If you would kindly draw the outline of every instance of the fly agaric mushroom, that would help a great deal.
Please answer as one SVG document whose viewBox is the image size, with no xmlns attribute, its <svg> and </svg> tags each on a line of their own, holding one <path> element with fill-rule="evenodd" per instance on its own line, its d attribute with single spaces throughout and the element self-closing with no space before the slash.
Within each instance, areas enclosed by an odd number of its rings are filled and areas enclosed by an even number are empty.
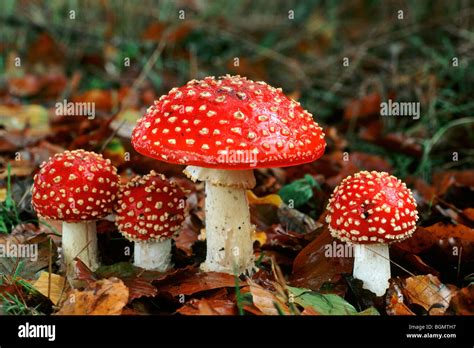
<svg viewBox="0 0 474 348">
<path fill-rule="evenodd" d="M 416 228 L 416 222 L 418 218 L 415 201 L 409 188 L 400 180 L 386 172 L 362 171 L 346 178 L 336 187 L 328 203 L 326 219 L 332 236 L 346 242 L 355 244 L 354 251 L 354 267 L 353 276 L 364 282 L 364 287 L 379 296 L 383 295 L 388 287 L 388 282 L 390 275 L 389 243 L 398 242 L 411 237 Z"/>
<path fill-rule="evenodd" d="M 97 249 L 96 220 L 104 217 L 110 214 L 114 206 L 119 184 L 119 179 L 116 168 L 112 165 L 109 159 L 105 159 L 99 154 L 82 150 L 74 150 L 57 154 L 41 165 L 39 173 L 35 175 L 32 191 L 32 204 L 39 217 L 62 221 L 62 243 L 63 255 L 68 275 L 73 276 L 75 271 L 73 259 L 79 257 L 92 271 L 99 266 Z"/>
<path fill-rule="evenodd" d="M 189 178 L 206 182 L 206 201 L 205 205 L 206 221 L 207 257 L 202 270 L 241 274 L 254 268 L 253 244 L 251 236 L 253 228 L 251 224 L 246 190 L 255 187 L 254 168 L 290 166 L 314 161 L 324 153 L 325 145 L 324 134 L 309 112 L 303 109 L 300 104 L 284 95 L 281 89 L 274 88 L 263 82 L 254 82 L 243 77 L 226 75 L 217 79 L 213 77 L 189 81 L 185 86 L 174 88 L 151 106 L 144 117 L 139 120 L 132 134 L 133 147 L 141 154 L 167 162 L 188 165 L 184 172 Z"/>
<path fill-rule="evenodd" d="M 141 268 L 163 272 L 172 267 L 171 256 L 172 238 L 180 228 L 184 220 L 185 196 L 181 188 L 174 183 L 166 179 L 164 175 L 153 172 L 143 177 L 135 177 L 119 190 L 116 212 L 116 223 L 121 234 L 130 240 L 135 242 L 134 249 L 134 264 Z"/>
</svg>

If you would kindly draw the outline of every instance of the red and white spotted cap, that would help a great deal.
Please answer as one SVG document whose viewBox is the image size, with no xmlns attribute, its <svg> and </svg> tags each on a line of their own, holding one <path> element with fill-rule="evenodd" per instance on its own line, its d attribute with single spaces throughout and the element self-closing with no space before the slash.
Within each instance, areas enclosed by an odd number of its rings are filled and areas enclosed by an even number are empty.
<svg viewBox="0 0 474 348">
<path fill-rule="evenodd" d="M 416 228 L 416 223 L 418 219 L 417 206 L 410 189 L 400 180 L 386 172 L 362 171 L 354 175 L 345 178 L 334 191 L 327 206 L 328 213 L 326 218 L 331 234 L 342 241 L 362 244 L 371 243 L 389 243 L 403 240 L 410 237 Z"/>
<path fill-rule="evenodd" d="M 322 128 L 314 121 L 312 115 L 301 107 L 299 103 L 285 96 L 280 88 L 274 88 L 263 82 L 254 82 L 243 77 L 227 75 L 219 78 L 207 77 L 202 80 L 191 80 L 184 87 L 174 88 L 151 106 L 144 117 L 139 120 L 133 132 L 132 143 L 135 149 L 142 154 L 167 162 L 219 169 L 251 169 L 257 167 L 278 167 L 294 165 L 315 161 L 324 153 L 326 144 Z M 233 160 L 227 160 L 228 156 L 232 156 Z"/>
<path fill-rule="evenodd" d="M 66 151 L 55 155 L 41 165 L 39 173 L 35 175 L 32 190 L 32 204 L 38 215 L 44 218 L 72 222 L 78 222 L 86 220 L 95 220 L 106 216 L 112 212 L 119 186 L 119 179 L 116 168 L 112 165 L 109 159 L 105 159 L 99 154 L 82 150 Z"/>
<path fill-rule="evenodd" d="M 166 179 L 164 175 L 151 171 L 148 175 L 135 177 L 120 189 L 116 210 L 116 223 L 120 233 L 130 240 L 137 242 L 149 242 L 158 241 L 173 237 L 179 230 L 185 218 L 185 204 L 186 198 L 182 189 L 173 182 Z"/>
</svg>

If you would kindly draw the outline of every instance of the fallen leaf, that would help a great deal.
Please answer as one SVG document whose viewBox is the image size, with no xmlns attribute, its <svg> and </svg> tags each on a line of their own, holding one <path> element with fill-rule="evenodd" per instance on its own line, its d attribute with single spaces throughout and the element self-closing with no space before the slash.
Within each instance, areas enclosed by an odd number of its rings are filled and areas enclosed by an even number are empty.
<svg viewBox="0 0 474 348">
<path fill-rule="evenodd" d="M 15 269 L 18 276 L 27 279 L 34 279 L 37 272 L 48 267 L 51 257 L 51 262 L 55 263 L 58 257 L 56 246 L 50 240 L 49 236 L 44 233 L 34 225 L 30 224 L 17 225 L 13 230 L 11 234 L 5 235 L 0 235 L 0 243 L 6 249 L 12 251 L 25 250 L 27 257 L 19 257 L 11 252 L 7 253 L 7 257 L 0 257 L 0 274 L 11 274 Z"/>
<path fill-rule="evenodd" d="M 361 98 L 352 100 L 347 104 L 344 110 L 344 119 L 348 120 L 354 118 L 363 118 L 374 115 L 379 114 L 380 112 L 381 96 L 377 93 L 372 93 Z"/>
<path fill-rule="evenodd" d="M 449 311 L 456 315 L 474 315 L 474 284 L 471 283 L 470 285 L 466 287 L 459 290 L 451 299 L 449 307 Z"/>
<path fill-rule="evenodd" d="M 422 275 L 410 277 L 405 280 L 405 284 L 404 291 L 408 300 L 412 303 L 418 304 L 428 311 L 430 315 L 442 315 L 448 307 L 451 299 L 455 292 L 452 288 L 441 283 L 438 278 L 430 274 L 428 275 Z"/>
<path fill-rule="evenodd" d="M 362 316 L 371 315 L 380 315 L 380 314 L 375 307 L 370 307 L 356 314 L 359 315 L 364 315 Z"/>
<path fill-rule="evenodd" d="M 111 127 L 119 136 L 126 138 L 131 138 L 132 132 L 136 124 L 137 119 L 141 118 L 143 113 L 138 110 L 132 108 L 128 108 L 118 113 L 110 125 Z"/>
<path fill-rule="evenodd" d="M 162 280 L 158 283 L 156 285 L 158 292 L 168 292 L 174 297 L 180 295 L 191 295 L 199 292 L 226 287 L 236 288 L 235 277 L 229 274 L 216 272 L 199 272 L 196 270 L 188 270 L 186 271 L 177 273 L 167 278 Z M 244 285 L 246 283 L 241 281 L 240 286 Z"/>
<path fill-rule="evenodd" d="M 299 288 L 288 286 L 286 286 L 291 295 L 290 299 L 304 308 L 311 307 L 318 313 L 322 315 L 349 315 L 358 314 L 355 308 L 341 297 L 333 294 L 323 294 L 304 288 Z"/>
<path fill-rule="evenodd" d="M 275 194 L 271 194 L 261 197 L 256 196 L 251 190 L 247 190 L 247 196 L 249 203 L 249 205 L 261 205 L 265 204 L 272 205 L 276 207 L 278 207 L 283 203 L 282 199 L 279 195 Z"/>
<path fill-rule="evenodd" d="M 313 196 L 313 188 L 318 186 L 317 182 L 311 175 L 305 174 L 304 178 L 296 180 L 282 187 L 279 192 L 279 195 L 284 202 L 288 205 L 295 208 L 299 208 L 308 202 Z"/>
<path fill-rule="evenodd" d="M 286 204 L 282 204 L 278 209 L 277 214 L 280 224 L 287 230 L 296 232 L 301 235 L 309 234 L 316 231 L 322 224 L 313 220 L 310 216 L 299 211 L 299 210 L 288 207 Z"/>
<path fill-rule="evenodd" d="M 388 315 L 416 315 L 408 307 L 404 302 L 404 296 L 399 283 L 400 282 L 399 278 L 395 278 L 390 280 L 390 284 L 385 298 L 386 306 L 386 311 Z"/>
<path fill-rule="evenodd" d="M 39 292 L 45 296 L 49 298 L 54 305 L 58 305 L 61 299 L 65 297 L 67 291 L 67 287 L 68 283 L 65 278 L 59 275 L 51 273 L 45 272 L 41 272 L 39 278 L 33 283 L 33 287 Z"/>
<path fill-rule="evenodd" d="M 432 234 L 434 238 L 442 239 L 457 238 L 470 242 L 474 242 L 474 229 L 468 227 L 464 225 L 460 224 L 454 225 L 450 224 L 437 223 L 433 225 L 425 228 L 428 232 Z"/>
<path fill-rule="evenodd" d="M 282 312 L 285 316 L 291 314 L 290 310 L 286 303 L 281 299 L 268 290 L 255 283 L 253 281 L 250 285 L 250 292 L 252 295 L 253 303 L 263 314 L 268 315 L 280 315 Z"/>
<path fill-rule="evenodd" d="M 468 170 L 458 171 L 453 170 L 449 171 L 445 171 L 439 172 L 434 173 L 433 178 L 433 185 L 437 190 L 437 194 L 440 196 L 444 195 L 447 191 L 449 187 L 455 184 L 461 186 L 474 187 L 474 170 Z"/>
<path fill-rule="evenodd" d="M 71 98 L 72 103 L 90 103 L 95 106 L 95 111 L 101 110 L 99 111 L 110 112 L 113 106 L 112 94 L 110 91 L 98 89 L 91 89 Z"/>
<path fill-rule="evenodd" d="M 193 218 L 191 214 L 188 214 L 182 226 L 178 235 L 173 238 L 175 242 L 176 247 L 184 252 L 188 257 L 192 256 L 193 252 L 192 246 L 198 241 L 199 231 L 200 230 L 193 222 Z"/>
<path fill-rule="evenodd" d="M 467 208 L 463 210 L 464 215 L 472 221 L 474 221 L 474 208 Z"/>
<path fill-rule="evenodd" d="M 309 288 L 313 290 L 319 290 L 324 283 L 329 282 L 336 281 L 339 275 L 345 273 L 351 273 L 353 266 L 353 258 L 349 257 L 328 257 L 328 250 L 340 248 L 344 248 L 345 244 L 338 241 L 331 237 L 326 224 L 321 234 L 303 249 L 296 257 L 293 264 L 293 271 L 289 281 L 293 286 Z"/>
<path fill-rule="evenodd" d="M 307 307 L 305 307 L 303 311 L 302 310 L 301 315 L 320 315 L 320 313 L 316 311 L 313 307 L 309 306 Z"/>
<path fill-rule="evenodd" d="M 113 277 L 122 280 L 129 290 L 129 302 L 142 297 L 154 297 L 157 293 L 156 287 L 151 284 L 153 281 L 160 280 L 166 277 L 166 273 L 150 271 L 144 271 L 140 268 L 136 267 L 132 264 L 127 262 L 122 262 L 106 266 L 102 266 L 93 273 L 81 260 L 77 260 L 76 265 L 77 279 L 92 282 L 101 279 Z"/>
<path fill-rule="evenodd" d="M 184 315 L 237 315 L 237 309 L 234 302 L 229 300 L 221 299 L 193 299 L 177 310 L 177 312 Z"/>
<path fill-rule="evenodd" d="M 301 250 L 303 245 L 307 244 L 303 234 L 287 230 L 279 224 L 272 226 L 265 231 L 266 239 L 265 237 L 265 242 L 261 247 L 272 247 L 276 246 L 293 250 Z"/>
<path fill-rule="evenodd" d="M 37 94 L 41 91 L 42 87 L 42 81 L 37 75 L 27 74 L 21 77 L 13 77 L 8 80 L 9 93 L 14 96 L 21 97 L 28 97 L 33 96 Z"/>
<path fill-rule="evenodd" d="M 128 301 L 129 295 L 129 290 L 120 279 L 114 278 L 110 278 L 91 283 L 83 290 L 73 290 L 67 294 L 67 298 L 64 302 L 61 308 L 56 314 L 61 315 L 120 315 Z"/>
<path fill-rule="evenodd" d="M 10 132 L 13 130 L 23 130 L 28 127 L 28 136 L 42 136 L 47 134 L 50 130 L 49 123 L 49 110 L 40 105 L 30 104 L 32 105 L 12 106 L 0 105 L 0 124 L 4 125 Z"/>
<path fill-rule="evenodd" d="M 29 65 L 41 64 L 49 66 L 53 65 L 57 65 L 61 63 L 64 58 L 64 54 L 61 46 L 57 44 L 50 34 L 47 32 L 41 32 L 37 37 L 35 41 L 28 46 L 27 60 Z"/>
</svg>

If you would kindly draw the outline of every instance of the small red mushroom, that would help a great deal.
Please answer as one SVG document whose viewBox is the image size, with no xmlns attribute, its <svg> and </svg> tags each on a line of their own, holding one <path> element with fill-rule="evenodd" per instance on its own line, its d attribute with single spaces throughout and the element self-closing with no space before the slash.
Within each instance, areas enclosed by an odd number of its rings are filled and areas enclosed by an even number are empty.
<svg viewBox="0 0 474 348">
<path fill-rule="evenodd" d="M 174 88 L 151 106 L 144 117 L 139 120 L 132 134 L 132 144 L 137 151 L 144 155 L 168 162 L 188 165 L 184 173 L 193 180 L 206 181 L 206 223 L 207 257 L 205 263 L 200 267 L 204 270 L 231 273 L 250 273 L 254 267 L 253 245 L 251 235 L 254 228 L 251 224 L 248 203 L 245 190 L 255 187 L 254 168 L 290 166 L 315 161 L 323 154 L 326 145 L 323 132 L 310 113 L 302 108 L 299 103 L 289 98 L 278 88 L 274 88 L 263 82 L 254 82 L 243 77 L 227 75 L 219 78 L 207 77 L 202 80 L 193 80 L 179 88 Z"/>
<path fill-rule="evenodd" d="M 116 210 L 116 223 L 121 234 L 130 240 L 135 242 L 134 251 L 134 264 L 141 268 L 163 272 L 172 267 L 171 258 L 172 237 L 179 231 L 184 220 L 185 206 L 185 195 L 181 188 L 174 183 L 166 179 L 164 175 L 153 172 L 142 177 L 135 177 L 120 189 Z"/>
<path fill-rule="evenodd" d="M 355 244 L 354 277 L 364 281 L 364 288 L 371 290 L 378 296 L 383 295 L 388 287 L 388 281 L 390 277 L 390 262 L 388 244 L 401 241 L 411 236 L 415 230 L 418 217 L 415 201 L 409 188 L 400 180 L 386 172 L 362 171 L 346 178 L 336 187 L 328 203 L 326 219 L 332 236 L 346 242 Z"/>
<path fill-rule="evenodd" d="M 83 150 L 67 151 L 55 155 L 41 165 L 39 172 L 35 175 L 32 191 L 32 204 L 38 215 L 43 218 L 62 221 L 62 247 L 64 260 L 69 277 L 74 275 L 74 258 L 78 257 L 90 268 L 94 270 L 99 265 L 97 251 L 96 220 L 105 217 L 112 212 L 118 190 L 119 180 L 116 169 L 111 163 L 109 159 L 104 159 L 101 155 Z"/>
</svg>

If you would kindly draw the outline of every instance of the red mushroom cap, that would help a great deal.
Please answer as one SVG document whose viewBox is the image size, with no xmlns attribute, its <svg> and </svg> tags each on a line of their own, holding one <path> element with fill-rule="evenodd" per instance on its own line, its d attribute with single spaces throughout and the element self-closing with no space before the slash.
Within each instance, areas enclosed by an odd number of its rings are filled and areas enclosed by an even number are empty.
<svg viewBox="0 0 474 348">
<path fill-rule="evenodd" d="M 363 244 L 370 243 L 388 243 L 402 240 L 410 237 L 415 230 L 418 217 L 415 201 L 411 192 L 401 180 L 385 172 L 368 171 L 362 171 L 346 178 L 336 187 L 328 203 L 326 221 L 333 236 L 343 241 Z"/>
<path fill-rule="evenodd" d="M 150 242 L 162 240 L 172 237 L 180 228 L 184 220 L 185 195 L 182 189 L 173 182 L 166 179 L 164 175 L 153 172 L 143 177 L 135 177 L 120 189 L 116 210 L 116 222 L 121 233 L 130 240 L 138 242 Z"/>
<path fill-rule="evenodd" d="M 119 179 L 116 168 L 112 165 L 109 159 L 104 159 L 101 155 L 81 150 L 67 151 L 55 155 L 41 165 L 39 173 L 35 175 L 32 191 L 32 204 L 38 215 L 44 218 L 72 222 L 79 222 L 85 220 L 95 220 L 106 216 L 112 212 L 119 185 Z"/>
<path fill-rule="evenodd" d="M 228 75 L 220 78 L 208 77 L 202 80 L 191 80 L 184 87 L 174 88 L 151 106 L 144 117 L 139 120 L 133 132 L 132 143 L 136 150 L 144 155 L 167 162 L 221 169 L 249 169 L 257 167 L 278 167 L 294 165 L 314 161 L 323 154 L 326 145 L 323 131 L 313 119 L 312 115 L 301 107 L 299 103 L 285 96 L 280 88 L 274 88 L 263 82 L 255 82 L 242 77 Z"/>
</svg>

